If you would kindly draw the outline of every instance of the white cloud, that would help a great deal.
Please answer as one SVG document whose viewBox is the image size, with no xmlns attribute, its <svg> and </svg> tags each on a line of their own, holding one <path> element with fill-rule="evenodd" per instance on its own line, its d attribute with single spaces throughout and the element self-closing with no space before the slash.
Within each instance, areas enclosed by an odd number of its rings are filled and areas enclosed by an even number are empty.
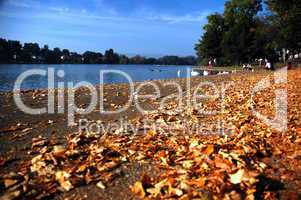
<svg viewBox="0 0 301 200">
<path fill-rule="evenodd" d="M 183 23 L 200 23 L 205 22 L 207 15 L 211 13 L 209 11 L 197 12 L 188 13 L 184 15 L 180 15 L 160 14 L 147 9 L 129 16 L 122 16 L 113 9 L 107 9 L 104 4 L 104 0 L 91 0 L 100 5 L 104 7 L 98 11 L 101 15 L 87 11 L 86 9 L 77 10 L 66 7 L 43 7 L 38 3 L 34 0 L 8 0 L 7 3 L 12 6 L 27 8 L 36 8 L 35 15 L 29 15 L 18 13 L 13 13 L 9 11 L 1 10 L 0 14 L 2 17 L 25 18 L 29 19 L 33 18 L 51 20 L 56 20 L 61 22 L 59 23 L 65 23 L 81 25 L 88 25 L 90 24 L 96 26 L 100 24 L 116 23 L 116 21 L 120 22 L 139 22 L 143 23 L 149 21 L 156 21 L 170 24 Z"/>
<path fill-rule="evenodd" d="M 203 12 L 194 14 L 188 14 L 180 16 L 166 15 L 167 14 L 159 15 L 155 15 L 151 14 L 148 18 L 150 20 L 166 21 L 167 22 L 171 24 L 179 23 L 192 22 L 204 22 L 209 14 L 211 13 L 207 11 L 206 11 Z"/>
<path fill-rule="evenodd" d="M 38 9 L 44 11 L 52 11 L 60 13 L 66 13 L 70 11 L 71 10 L 67 7 L 49 7 L 41 6 L 41 5 L 38 1 L 34 0 L 9 0 L 5 1 L 6 5 L 16 7 L 23 8 Z"/>
<path fill-rule="evenodd" d="M 4 2 L 7 3 L 5 4 L 16 7 L 29 8 L 39 8 L 40 6 L 40 5 L 37 1 L 31 0 L 8 0 Z"/>
<path fill-rule="evenodd" d="M 134 14 L 126 17 L 122 16 L 113 8 L 106 6 L 104 0 L 91 0 L 94 5 L 98 8 L 98 12 L 103 14 L 99 15 L 95 13 L 94 14 L 89 12 L 85 9 L 77 10 L 70 9 L 67 7 L 45 7 L 41 6 L 39 2 L 35 0 L 7 0 L 6 3 L 11 6 L 26 8 L 35 8 L 41 11 L 48 11 L 55 12 L 52 17 L 52 14 L 47 12 L 44 16 L 50 18 L 57 18 L 56 14 L 59 13 L 61 17 L 75 17 L 83 19 L 83 20 L 88 19 L 100 20 L 123 21 L 148 21 L 146 20 L 154 21 L 158 21 L 165 22 L 169 24 L 184 23 L 194 23 L 198 22 L 200 23 L 205 22 L 206 18 L 210 13 L 210 11 L 196 12 L 189 13 L 182 15 L 176 15 L 164 14 L 153 12 L 148 8 L 140 9 L 140 12 Z M 18 16 L 17 12 L 15 15 Z"/>
<path fill-rule="evenodd" d="M 48 9 L 52 11 L 58 12 L 61 13 L 65 13 L 69 12 L 69 8 L 65 7 L 49 7 Z"/>
</svg>

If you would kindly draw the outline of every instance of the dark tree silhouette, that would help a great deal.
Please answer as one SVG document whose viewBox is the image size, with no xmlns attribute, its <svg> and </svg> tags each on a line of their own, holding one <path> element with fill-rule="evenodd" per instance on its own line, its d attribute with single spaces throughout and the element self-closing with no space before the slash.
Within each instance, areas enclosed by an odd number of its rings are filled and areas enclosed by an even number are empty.
<svg viewBox="0 0 301 200">
<path fill-rule="evenodd" d="M 75 52 L 71 52 L 67 49 L 59 50 L 61 49 L 57 47 L 53 49 L 54 50 L 49 49 L 48 45 L 44 45 L 41 49 L 37 43 L 25 43 L 23 47 L 19 41 L 6 40 L 0 38 L 0 63 L 32 63 L 55 64 L 151 64 L 174 65 L 196 65 L 196 58 L 192 56 L 188 57 L 166 56 L 158 59 L 154 58 L 146 58 L 142 56 L 138 55 L 130 58 L 125 55 L 120 55 L 112 49 L 107 50 L 104 55 L 98 52 L 87 51 L 81 55 Z"/>
</svg>

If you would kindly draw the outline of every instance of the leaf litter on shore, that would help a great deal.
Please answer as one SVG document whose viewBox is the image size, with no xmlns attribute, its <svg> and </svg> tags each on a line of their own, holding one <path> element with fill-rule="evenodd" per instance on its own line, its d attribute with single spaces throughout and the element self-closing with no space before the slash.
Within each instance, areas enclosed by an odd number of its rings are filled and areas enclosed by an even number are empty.
<svg viewBox="0 0 301 200">
<path fill-rule="evenodd" d="M 228 91 L 227 103 L 224 111 L 217 116 L 205 117 L 200 115 L 198 110 L 191 107 L 186 107 L 182 110 L 177 110 L 175 101 L 169 104 L 166 112 L 157 111 L 144 117 L 150 124 L 155 123 L 156 130 L 149 129 L 146 134 L 134 135 L 101 135 L 91 132 L 72 133 L 67 136 L 67 142 L 63 145 L 44 137 L 33 138 L 31 150 L 33 157 L 29 162 L 24 162 L 18 171 L 1 177 L 4 189 L 1 199 L 13 199 L 21 197 L 25 199 L 40 199 L 51 197 L 60 192 L 66 192 L 83 185 L 94 184 L 101 190 L 106 190 L 107 186 L 119 175 L 117 169 L 125 163 L 137 162 L 152 165 L 162 171 L 157 177 L 151 177 L 144 175 L 128 188 L 139 198 L 159 199 L 276 199 L 280 196 L 284 199 L 299 199 L 301 194 L 301 157 L 300 88 L 295 86 L 301 84 L 300 71 L 290 73 L 290 81 L 294 83 L 287 85 L 289 98 L 289 107 L 288 132 L 280 133 L 272 129 L 251 115 L 249 101 L 244 97 L 256 81 L 261 78 L 254 75 L 247 77 L 242 75 L 245 79 L 242 84 L 240 76 L 232 78 L 238 84 Z M 220 118 L 230 127 L 225 135 L 202 135 L 200 130 L 197 134 L 186 134 L 186 129 L 181 122 L 185 119 L 189 127 L 200 121 L 207 123 Z M 256 105 L 267 113 L 272 114 L 271 109 L 274 105 L 268 94 L 261 94 L 255 98 Z M 217 108 L 217 101 L 206 103 L 206 109 Z M 168 125 L 176 127 L 173 131 L 167 130 Z"/>
</svg>

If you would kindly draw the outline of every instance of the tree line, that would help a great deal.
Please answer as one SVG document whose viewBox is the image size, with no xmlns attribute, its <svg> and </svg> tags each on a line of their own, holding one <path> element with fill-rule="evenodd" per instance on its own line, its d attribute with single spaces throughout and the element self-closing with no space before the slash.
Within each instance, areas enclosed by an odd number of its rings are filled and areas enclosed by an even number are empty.
<svg viewBox="0 0 301 200">
<path fill-rule="evenodd" d="M 125 55 L 118 54 L 112 49 L 107 50 L 104 54 L 98 52 L 86 51 L 85 53 L 81 54 L 75 52 L 71 52 L 67 49 L 62 50 L 59 48 L 49 49 L 48 45 L 44 45 L 41 49 L 38 43 L 26 43 L 25 42 L 23 46 L 19 41 L 9 40 L 4 39 L 0 38 L 0 63 L 11 64 L 24 64 L 22 63 L 30 64 L 147 64 L 170 65 L 196 65 L 197 61 L 196 57 L 192 56 L 183 57 L 175 56 L 166 56 L 159 58 L 149 58 L 138 55 L 133 57 L 129 57 Z"/>
<path fill-rule="evenodd" d="M 206 64 L 211 60 L 215 59 L 219 65 L 236 65 L 244 63 L 253 62 L 260 59 L 266 59 L 270 62 L 286 61 L 290 56 L 300 53 L 301 47 L 301 0 L 228 0 L 225 4 L 225 8 L 223 13 L 215 13 L 207 17 L 208 22 L 204 27 L 204 32 L 195 47 L 198 58 L 198 62 Z"/>
</svg>

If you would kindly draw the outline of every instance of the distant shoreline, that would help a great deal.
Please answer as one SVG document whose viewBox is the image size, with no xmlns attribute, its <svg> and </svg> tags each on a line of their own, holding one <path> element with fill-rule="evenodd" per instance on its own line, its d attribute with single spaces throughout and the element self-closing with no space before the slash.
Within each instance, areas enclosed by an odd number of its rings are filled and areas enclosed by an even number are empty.
<svg viewBox="0 0 301 200">
<path fill-rule="evenodd" d="M 0 63 L 23 64 L 23 63 L 42 64 L 44 63 L 49 64 L 145 64 L 174 65 L 172 64 L 181 65 L 197 65 L 197 58 L 194 56 L 184 56 L 168 55 L 160 57 L 150 57 L 142 56 L 138 54 L 134 56 L 129 56 L 122 54 L 117 53 L 112 49 L 107 50 L 103 53 L 100 52 L 86 51 L 83 53 L 73 52 L 68 49 L 61 49 L 57 47 L 50 49 L 48 45 L 45 45 L 41 48 L 38 43 L 26 43 L 22 44 L 20 41 L 12 40 L 8 40 L 0 38 L 0 57 Z"/>
</svg>

